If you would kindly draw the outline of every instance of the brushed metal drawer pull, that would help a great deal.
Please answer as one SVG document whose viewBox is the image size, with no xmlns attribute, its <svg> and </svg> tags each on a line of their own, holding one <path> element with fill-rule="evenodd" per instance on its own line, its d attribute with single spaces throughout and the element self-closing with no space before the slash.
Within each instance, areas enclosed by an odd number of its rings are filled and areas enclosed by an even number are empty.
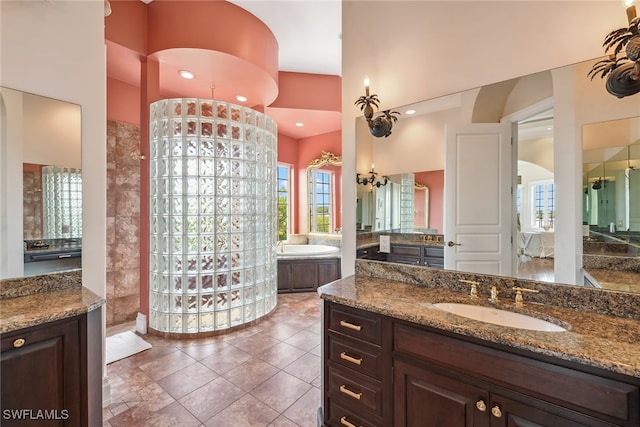
<svg viewBox="0 0 640 427">
<path fill-rule="evenodd" d="M 357 400 L 360 400 L 362 395 L 362 393 L 361 392 L 357 393 L 350 390 L 345 386 L 347 385 L 341 385 L 339 389 L 340 391 L 341 392 Z"/>
<path fill-rule="evenodd" d="M 363 328 L 359 325 L 356 325 L 343 320 L 341 320 L 340 323 L 340 325 L 347 328 L 352 329 L 356 331 L 359 331 Z"/>
<path fill-rule="evenodd" d="M 341 352 L 340 357 L 340 358 L 349 362 L 360 366 L 363 360 L 362 358 L 355 358 L 351 356 L 350 356 L 345 352 Z"/>
<path fill-rule="evenodd" d="M 13 346 L 14 348 L 18 348 L 22 347 L 25 343 L 26 342 L 25 339 L 21 338 L 19 338 L 13 341 Z"/>
<path fill-rule="evenodd" d="M 356 425 L 350 422 L 346 419 L 346 416 L 343 416 L 342 418 L 341 416 L 340 423 L 343 425 L 347 427 L 357 427 Z M 361 425 L 360 427 L 362 427 Z"/>
</svg>

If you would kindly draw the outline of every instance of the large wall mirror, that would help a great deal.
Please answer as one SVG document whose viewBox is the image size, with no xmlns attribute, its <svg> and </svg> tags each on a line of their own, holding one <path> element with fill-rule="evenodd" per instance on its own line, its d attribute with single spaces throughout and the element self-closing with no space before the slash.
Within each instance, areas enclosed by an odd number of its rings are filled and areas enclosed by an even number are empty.
<svg viewBox="0 0 640 427">
<path fill-rule="evenodd" d="M 81 122 L 81 109 L 79 105 L 7 88 L 0 88 L 2 114 L 2 197 L 3 203 L 0 220 L 4 231 L 0 238 L 0 246 L 3 250 L 0 278 L 11 278 L 79 268 L 81 264 L 82 232 Z"/>
<path fill-rule="evenodd" d="M 377 174 L 391 176 L 412 173 L 417 181 L 429 187 L 430 199 L 427 231 L 417 229 L 412 232 L 433 232 L 444 235 L 444 241 L 450 240 L 446 232 L 445 203 L 447 190 L 444 177 L 447 168 L 445 152 L 447 129 L 478 124 L 507 124 L 516 142 L 510 158 L 510 184 L 514 193 L 502 201 L 509 205 L 508 225 L 515 242 L 509 250 L 510 269 L 500 273 L 478 270 L 459 270 L 481 273 L 497 274 L 562 284 L 553 276 L 557 236 L 559 231 L 557 200 L 562 197 L 577 198 L 586 191 L 585 203 L 591 203 L 583 212 L 569 212 L 560 222 L 578 230 L 585 229 L 585 243 L 597 233 L 633 242 L 634 226 L 640 208 L 634 200 L 640 198 L 640 182 L 635 183 L 638 165 L 637 146 L 640 137 L 638 96 L 619 99 L 607 93 L 601 80 L 589 80 L 587 74 L 596 59 L 552 70 L 545 71 L 430 100 L 392 108 L 402 113 L 389 138 L 379 139 L 371 137 L 362 118 L 356 119 L 356 171 L 364 175 L 374 163 Z M 577 178 L 564 170 L 556 170 L 554 155 L 558 150 L 557 144 L 572 144 L 578 152 L 584 141 L 584 185 L 576 184 Z M 358 245 L 371 241 L 371 236 L 363 231 L 376 231 L 374 222 L 370 228 L 365 226 L 362 214 L 357 212 Z M 482 200 L 495 190 L 488 181 L 474 196 L 477 212 L 483 212 Z M 469 165 L 465 173 L 482 178 L 486 164 L 479 161 Z M 603 208 L 605 191 L 592 189 L 598 181 L 610 191 L 609 205 L 615 205 L 616 210 Z M 571 181 L 572 194 L 558 194 L 558 187 Z M 613 124 L 624 139 L 613 141 Z M 377 189 L 373 188 L 370 198 L 375 201 Z M 358 204 L 364 191 L 358 188 Z M 417 179 L 421 174 L 429 174 L 425 180 Z M 579 232 L 571 231 L 580 240 Z M 380 231 L 397 231 L 381 228 Z"/>
<path fill-rule="evenodd" d="M 589 242 L 614 242 L 640 244 L 640 117 L 589 124 L 583 126 L 583 174 L 583 210 L 584 224 L 589 226 L 590 234 Z M 585 253 L 599 252 L 598 245 L 585 245 Z"/>
</svg>

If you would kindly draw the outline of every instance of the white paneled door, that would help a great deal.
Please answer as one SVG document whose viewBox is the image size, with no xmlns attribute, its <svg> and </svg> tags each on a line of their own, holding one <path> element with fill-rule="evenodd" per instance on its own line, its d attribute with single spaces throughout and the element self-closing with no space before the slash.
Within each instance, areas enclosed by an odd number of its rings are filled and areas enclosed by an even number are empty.
<svg viewBox="0 0 640 427">
<path fill-rule="evenodd" d="M 445 269 L 487 274 L 512 275 L 512 227 L 515 217 L 512 190 L 513 177 L 512 160 L 511 127 L 510 123 L 502 124 L 480 124 L 448 126 L 445 131 L 446 144 L 445 155 L 444 227 L 445 239 Z"/>
</svg>

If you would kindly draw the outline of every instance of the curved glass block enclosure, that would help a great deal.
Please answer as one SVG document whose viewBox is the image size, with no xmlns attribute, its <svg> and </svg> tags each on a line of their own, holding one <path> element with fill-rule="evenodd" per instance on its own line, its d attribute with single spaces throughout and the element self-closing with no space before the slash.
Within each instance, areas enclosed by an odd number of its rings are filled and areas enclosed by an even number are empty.
<svg viewBox="0 0 640 427">
<path fill-rule="evenodd" d="M 276 194 L 277 140 L 276 124 L 271 118 L 252 109 L 219 101 L 191 99 L 165 99 L 152 104 L 150 114 L 150 310 L 149 325 L 152 330 L 172 334 L 191 334 L 218 331 L 252 322 L 274 309 L 277 301 L 277 263 L 275 249 L 277 230 L 277 198 Z"/>
</svg>

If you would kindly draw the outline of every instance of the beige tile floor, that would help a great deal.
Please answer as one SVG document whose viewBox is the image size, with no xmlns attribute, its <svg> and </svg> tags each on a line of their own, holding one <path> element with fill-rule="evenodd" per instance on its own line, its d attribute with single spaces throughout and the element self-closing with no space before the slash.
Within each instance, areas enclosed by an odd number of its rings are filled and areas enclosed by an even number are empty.
<svg viewBox="0 0 640 427">
<path fill-rule="evenodd" d="M 320 385 L 321 301 L 316 293 L 278 295 L 278 307 L 269 318 L 253 327 L 217 337 L 187 340 L 172 340 L 146 335 L 144 339 L 152 344 L 153 348 L 108 365 L 107 372 L 111 388 L 110 405 L 104 409 L 104 427 L 134 426 L 237 427 L 249 426 L 298 427 L 316 426 L 316 414 L 321 398 Z M 134 327 L 133 323 L 107 329 L 107 336 Z"/>
</svg>

